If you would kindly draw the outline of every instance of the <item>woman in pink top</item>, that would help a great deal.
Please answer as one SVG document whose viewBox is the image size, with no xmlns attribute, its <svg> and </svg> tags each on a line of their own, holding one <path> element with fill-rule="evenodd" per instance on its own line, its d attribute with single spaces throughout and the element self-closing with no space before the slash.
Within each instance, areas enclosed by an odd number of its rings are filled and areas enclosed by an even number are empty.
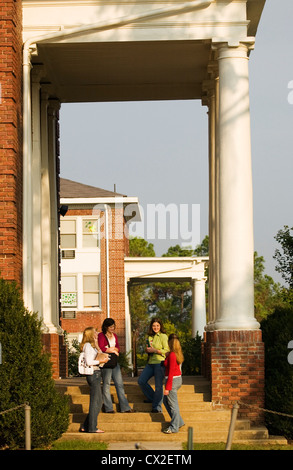
<svg viewBox="0 0 293 470">
<path fill-rule="evenodd" d="M 130 407 L 127 399 L 125 395 L 123 380 L 119 363 L 118 363 L 113 369 L 107 368 L 102 368 L 103 388 L 103 400 L 105 413 L 114 413 L 113 405 L 111 397 L 110 388 L 111 379 L 113 380 L 117 393 L 121 413 L 132 413 L 133 411 Z M 111 318 L 106 318 L 103 323 L 102 328 L 102 332 L 98 334 L 98 343 L 102 352 L 113 353 L 119 356 L 120 349 L 117 336 L 114 332 L 115 328 L 115 321 Z"/>
<path fill-rule="evenodd" d="M 181 366 L 184 360 L 184 358 L 179 340 L 177 334 L 171 334 L 168 339 L 170 351 L 164 363 L 166 369 L 165 370 L 166 381 L 163 401 L 171 420 L 169 427 L 163 431 L 165 434 L 177 433 L 181 427 L 185 424 L 180 414 L 177 393 L 182 384 L 182 379 Z"/>
</svg>

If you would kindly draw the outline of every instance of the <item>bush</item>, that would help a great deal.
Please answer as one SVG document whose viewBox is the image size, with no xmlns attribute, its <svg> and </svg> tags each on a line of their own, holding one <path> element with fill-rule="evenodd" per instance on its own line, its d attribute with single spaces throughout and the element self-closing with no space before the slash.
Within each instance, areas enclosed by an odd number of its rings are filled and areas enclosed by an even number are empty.
<svg viewBox="0 0 293 470">
<path fill-rule="evenodd" d="M 41 336 L 41 322 L 35 313 L 31 314 L 24 306 L 20 292 L 16 285 L 0 278 L 0 340 L 2 347 L 2 363 L 0 367 L 1 380 L 0 385 L 0 412 L 27 403 L 31 406 L 31 433 L 32 447 L 45 447 L 61 436 L 67 430 L 69 419 L 69 407 L 67 398 L 61 396 L 55 387 L 49 355 L 44 352 Z M 24 409 L 20 409 L 0 415 L 0 447 L 7 447 L 11 449 L 24 447 Z"/>
<path fill-rule="evenodd" d="M 288 357 L 289 352 L 288 345 L 289 341 L 293 340 L 293 307 L 283 308 L 277 307 L 273 314 L 269 316 L 261 324 L 265 346 L 265 405 L 266 409 L 287 414 L 293 416 L 293 365 L 289 364 Z M 266 423 L 270 433 L 276 435 L 282 435 L 289 439 L 293 439 L 293 417 L 284 417 L 277 414 L 266 413 Z"/>
<path fill-rule="evenodd" d="M 202 342 L 201 337 L 197 332 L 197 336 L 194 338 L 189 338 L 182 342 L 182 348 L 184 356 L 184 361 L 182 365 L 182 375 L 201 375 L 201 346 Z"/>
</svg>

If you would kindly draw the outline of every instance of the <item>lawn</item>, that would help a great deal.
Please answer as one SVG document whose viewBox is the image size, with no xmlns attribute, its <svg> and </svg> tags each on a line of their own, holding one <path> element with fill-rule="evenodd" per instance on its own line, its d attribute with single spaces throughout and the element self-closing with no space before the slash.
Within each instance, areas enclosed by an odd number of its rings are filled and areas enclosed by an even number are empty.
<svg viewBox="0 0 293 470">
<path fill-rule="evenodd" d="M 71 441 L 66 441 L 56 442 L 52 444 L 51 450 L 107 450 L 108 444 L 103 442 L 90 442 L 75 440 Z M 249 450 L 247 451 L 256 450 L 293 450 L 293 444 L 288 444 L 287 446 L 281 445 L 265 445 L 261 446 L 256 444 L 257 445 L 234 444 L 232 446 L 232 450 Z M 194 446 L 194 450 L 225 450 L 226 443 L 195 443 Z M 187 450 L 187 443 L 183 443 L 183 449 Z"/>
</svg>

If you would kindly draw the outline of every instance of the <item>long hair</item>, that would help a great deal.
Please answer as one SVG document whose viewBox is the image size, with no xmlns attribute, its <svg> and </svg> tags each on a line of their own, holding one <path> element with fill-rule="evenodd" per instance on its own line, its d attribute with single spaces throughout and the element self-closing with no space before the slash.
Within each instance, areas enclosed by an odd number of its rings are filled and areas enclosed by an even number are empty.
<svg viewBox="0 0 293 470">
<path fill-rule="evenodd" d="M 106 318 L 103 322 L 102 327 L 102 331 L 105 335 L 107 332 L 108 327 L 113 326 L 111 325 L 115 325 L 115 320 L 111 318 Z"/>
<path fill-rule="evenodd" d="M 178 364 L 182 364 L 184 360 L 184 357 L 179 339 L 177 335 L 173 333 L 169 335 L 168 342 L 170 350 L 170 352 L 174 352 L 176 356 L 176 359 Z"/>
<path fill-rule="evenodd" d="M 85 343 L 89 342 L 94 349 L 96 346 L 94 335 L 95 331 L 96 331 L 94 327 L 87 327 L 84 331 L 82 340 L 80 344 L 80 351 L 82 351 L 85 344 Z"/>
<path fill-rule="evenodd" d="M 150 323 L 149 327 L 148 336 L 154 336 L 155 334 L 152 328 L 153 323 L 155 323 L 155 322 L 160 324 L 160 332 L 165 334 L 165 332 L 162 320 L 161 320 L 157 318 L 153 318 Z"/>
</svg>

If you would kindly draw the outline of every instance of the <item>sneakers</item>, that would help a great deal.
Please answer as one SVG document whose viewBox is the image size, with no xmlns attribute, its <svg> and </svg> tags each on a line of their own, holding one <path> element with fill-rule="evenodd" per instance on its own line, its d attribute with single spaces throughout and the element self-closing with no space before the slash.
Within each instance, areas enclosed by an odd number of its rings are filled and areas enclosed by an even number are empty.
<svg viewBox="0 0 293 470">
<path fill-rule="evenodd" d="M 169 428 L 165 429 L 163 432 L 166 434 L 172 434 L 172 430 Z"/>
</svg>

